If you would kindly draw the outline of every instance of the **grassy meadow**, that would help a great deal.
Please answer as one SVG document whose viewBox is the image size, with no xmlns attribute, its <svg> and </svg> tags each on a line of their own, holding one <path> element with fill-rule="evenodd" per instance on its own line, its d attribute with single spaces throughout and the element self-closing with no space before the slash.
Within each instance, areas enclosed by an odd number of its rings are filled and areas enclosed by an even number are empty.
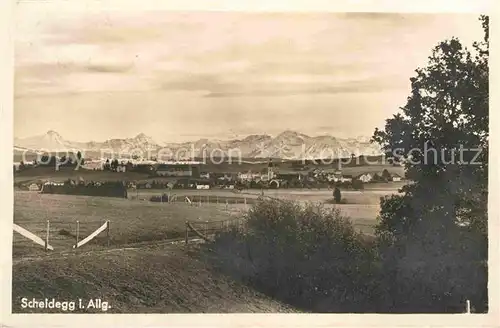
<svg viewBox="0 0 500 328">
<path fill-rule="evenodd" d="M 83 300 L 85 305 L 90 299 L 99 298 L 103 301 L 108 302 L 110 307 L 106 312 L 113 313 L 199 313 L 296 312 L 294 309 L 253 290 L 212 269 L 206 262 L 188 254 L 189 248 L 182 248 L 175 246 L 152 246 L 144 248 L 102 252 L 91 254 L 80 253 L 66 258 L 46 258 L 35 261 L 21 262 L 13 265 L 13 276 L 12 309 L 13 313 L 35 312 L 46 313 L 45 309 L 31 310 L 21 309 L 21 298 L 43 298 L 73 301 Z M 75 312 L 94 313 L 103 313 L 100 309 L 77 310 Z"/>
<path fill-rule="evenodd" d="M 76 221 L 79 221 L 80 240 L 99 228 L 106 220 L 110 220 L 110 245 L 117 246 L 139 242 L 154 241 L 183 236 L 186 220 L 195 221 L 200 219 L 204 221 L 229 219 L 231 214 L 221 206 L 204 206 L 200 207 L 192 206 L 182 203 L 173 203 L 169 204 L 105 197 L 43 194 L 26 191 L 15 191 L 14 203 L 14 223 L 45 239 L 46 233 L 47 220 L 50 220 L 50 232 L 49 243 L 56 249 L 70 249 L 75 242 L 76 230 Z M 26 255 L 43 254 L 43 249 L 29 240 L 14 232 L 13 252 L 14 257 Z M 107 243 L 104 232 L 96 238 L 84 246 L 86 248 Z M 61 235 L 61 230 L 64 230 L 70 234 Z"/>
<path fill-rule="evenodd" d="M 77 220 L 79 223 L 79 239 L 81 240 L 101 226 L 105 221 L 110 220 L 110 246 L 118 246 L 142 242 L 157 241 L 184 236 L 185 221 L 218 221 L 240 216 L 255 202 L 261 193 L 256 190 L 237 192 L 226 190 L 174 190 L 171 194 L 176 195 L 179 201 L 167 204 L 148 201 L 151 196 L 163 194 L 162 190 L 141 190 L 136 194 L 130 193 L 138 199 L 124 199 L 105 197 L 43 194 L 26 191 L 15 191 L 14 204 L 14 222 L 45 240 L 48 219 L 50 222 L 49 244 L 57 250 L 69 250 L 76 241 Z M 332 190 L 264 190 L 264 196 L 307 202 L 323 203 L 325 207 L 334 207 L 339 209 L 343 215 L 349 217 L 357 229 L 365 233 L 372 234 L 379 210 L 379 200 L 381 196 L 397 192 L 397 186 L 383 190 L 377 189 L 361 191 L 343 191 L 342 196 L 347 204 L 331 204 Z M 45 254 L 43 248 L 14 232 L 13 257 Z M 101 233 L 98 237 L 86 244 L 85 248 L 98 248 L 107 245 L 106 233 Z M 186 196 L 192 200 L 192 206 L 184 202 Z"/>
<path fill-rule="evenodd" d="M 53 297 L 70 300 L 98 298 L 109 302 L 111 313 L 252 312 L 297 312 L 293 308 L 262 294 L 219 271 L 215 264 L 197 256 L 196 245 L 170 245 L 163 243 L 165 239 L 184 237 L 185 221 L 218 221 L 241 216 L 261 194 L 260 190 L 237 191 L 213 189 L 209 190 L 174 190 L 170 192 L 181 200 L 187 196 L 193 201 L 191 205 L 182 201 L 169 203 L 150 202 L 149 197 L 167 192 L 162 190 L 140 190 L 136 193 L 129 193 L 129 199 L 102 197 L 48 194 L 14 190 L 14 222 L 45 240 L 47 219 L 51 221 L 49 242 L 54 248 L 54 252 L 46 252 L 41 247 L 13 231 L 13 312 L 27 312 L 19 306 L 21 297 Z M 400 185 L 390 183 L 379 186 L 373 185 L 363 191 L 342 191 L 346 204 L 331 204 L 332 190 L 265 190 L 264 195 L 277 198 L 320 203 L 327 207 L 338 207 L 342 214 L 350 217 L 355 228 L 366 234 L 372 234 L 379 208 L 379 197 L 396 192 Z M 77 250 L 71 249 L 76 240 L 76 220 L 80 223 L 80 241 L 98 228 L 106 221 L 110 221 L 110 247 L 108 248 L 105 232 Z M 100 312 L 96 309 L 89 312 Z"/>
</svg>

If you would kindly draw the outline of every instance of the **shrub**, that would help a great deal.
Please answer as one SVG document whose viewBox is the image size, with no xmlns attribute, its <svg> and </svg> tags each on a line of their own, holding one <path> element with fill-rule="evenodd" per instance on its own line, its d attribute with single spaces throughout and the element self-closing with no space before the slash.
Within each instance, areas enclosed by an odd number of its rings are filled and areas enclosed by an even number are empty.
<svg viewBox="0 0 500 328">
<path fill-rule="evenodd" d="M 66 236 L 75 238 L 76 236 L 72 233 L 69 231 L 65 229 L 60 229 L 58 233 L 58 234 L 62 236 Z"/>
<path fill-rule="evenodd" d="M 318 204 L 301 205 L 292 201 L 270 200 L 259 200 L 247 213 L 247 226 L 245 232 L 234 230 L 217 235 L 210 248 L 218 254 L 219 264 L 224 271 L 272 296 L 304 309 L 320 312 L 375 312 L 377 304 L 373 299 L 379 295 L 375 282 L 378 274 L 376 255 L 373 247 L 354 229 L 348 218 L 341 216 L 338 210 L 325 208 Z"/>
</svg>

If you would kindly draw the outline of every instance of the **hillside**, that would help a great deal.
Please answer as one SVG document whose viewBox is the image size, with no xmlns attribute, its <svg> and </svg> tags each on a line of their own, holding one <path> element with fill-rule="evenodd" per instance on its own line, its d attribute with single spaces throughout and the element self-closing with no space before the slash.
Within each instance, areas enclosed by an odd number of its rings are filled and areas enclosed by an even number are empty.
<svg viewBox="0 0 500 328">
<path fill-rule="evenodd" d="M 216 272 L 206 263 L 189 255 L 184 246 L 172 245 L 134 249 L 123 249 L 112 251 L 76 254 L 69 257 L 17 263 L 13 265 L 13 278 L 12 309 L 13 313 L 28 312 L 38 312 L 34 310 L 28 311 L 21 308 L 21 298 L 55 298 L 59 300 L 88 300 L 98 298 L 110 304 L 109 313 L 195 313 L 294 312 L 294 310 Z M 100 313 L 100 309 L 90 309 L 84 312 Z M 48 310 L 37 310 L 44 313 Z"/>
</svg>

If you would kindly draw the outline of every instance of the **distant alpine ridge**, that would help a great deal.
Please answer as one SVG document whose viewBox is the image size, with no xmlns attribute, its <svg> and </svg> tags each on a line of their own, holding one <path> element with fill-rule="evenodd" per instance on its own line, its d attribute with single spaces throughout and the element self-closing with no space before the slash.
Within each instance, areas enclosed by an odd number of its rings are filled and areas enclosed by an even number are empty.
<svg viewBox="0 0 500 328">
<path fill-rule="evenodd" d="M 144 158 L 157 157 L 201 157 L 205 156 L 222 157 L 263 158 L 304 159 L 335 158 L 353 155 L 381 155 L 382 151 L 378 145 L 370 143 L 369 138 L 363 137 L 342 139 L 327 135 L 312 137 L 295 131 L 287 130 L 273 137 L 267 134 L 257 135 L 250 135 L 242 139 L 223 140 L 209 139 L 200 139 L 192 142 L 176 143 L 159 143 L 143 133 L 131 138 L 119 139 L 110 139 L 103 142 L 92 141 L 88 142 L 75 142 L 67 140 L 55 131 L 51 130 L 42 135 L 25 138 L 14 138 L 14 152 L 30 151 L 35 152 L 59 152 L 72 151 L 111 153 L 117 156 L 121 155 L 125 156 L 134 154 Z"/>
</svg>

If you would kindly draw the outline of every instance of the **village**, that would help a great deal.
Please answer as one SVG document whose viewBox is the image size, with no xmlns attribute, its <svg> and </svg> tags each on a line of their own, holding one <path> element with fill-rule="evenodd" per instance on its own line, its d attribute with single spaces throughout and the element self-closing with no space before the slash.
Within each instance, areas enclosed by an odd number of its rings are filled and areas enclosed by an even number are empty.
<svg viewBox="0 0 500 328">
<path fill-rule="evenodd" d="M 224 189 L 260 189 L 303 188 L 316 189 L 340 187 L 341 188 L 359 190 L 364 189 L 364 184 L 398 182 L 403 180 L 403 176 L 395 172 L 391 166 L 381 166 L 378 170 L 368 166 L 349 167 L 345 169 L 325 166 L 310 167 L 306 165 L 283 163 L 274 163 L 269 159 L 267 164 L 238 165 L 238 164 L 227 165 L 222 168 L 196 161 L 169 162 L 141 161 L 129 161 L 114 159 L 114 160 L 86 161 L 80 170 L 81 176 L 74 180 L 70 180 L 72 184 L 88 184 L 97 185 L 101 183 L 98 178 L 94 179 L 92 175 L 99 172 L 109 172 L 109 179 L 122 182 L 129 188 L 136 189 L 205 189 L 219 188 Z M 49 181 L 36 181 L 22 189 L 42 190 L 42 184 L 60 185 L 65 183 L 65 179 L 60 181 L 55 174 Z M 42 164 L 28 163 L 19 168 L 16 172 L 32 170 L 36 171 Z M 131 179 L 128 173 L 142 173 L 143 179 Z M 63 170 L 68 168 L 60 165 L 55 171 Z"/>
</svg>

